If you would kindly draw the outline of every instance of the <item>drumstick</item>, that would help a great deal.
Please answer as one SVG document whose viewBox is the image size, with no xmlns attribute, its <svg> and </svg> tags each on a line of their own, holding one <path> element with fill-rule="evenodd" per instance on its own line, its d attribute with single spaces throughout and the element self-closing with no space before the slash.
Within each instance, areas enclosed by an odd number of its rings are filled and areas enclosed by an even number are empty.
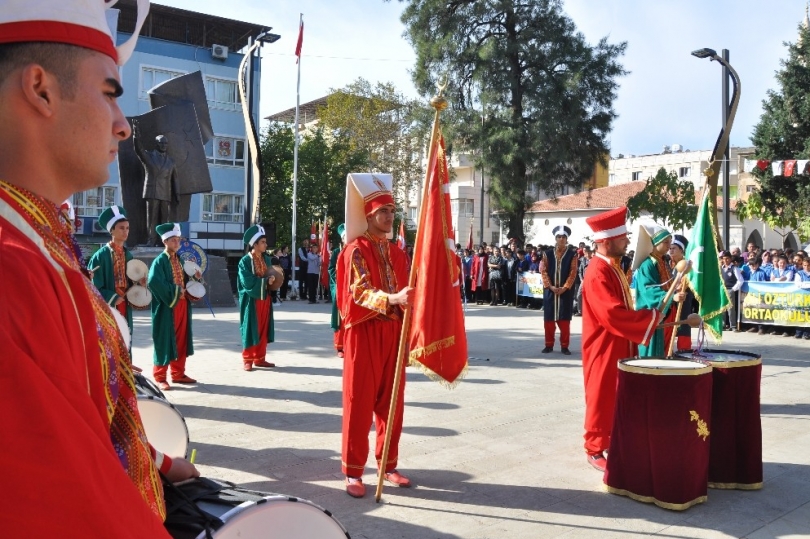
<svg viewBox="0 0 810 539">
<path fill-rule="evenodd" d="M 193 464 L 195 463 L 196 455 L 197 451 L 196 448 L 194 449 L 192 449 L 192 451 L 190 459 L 190 463 Z"/>
<path fill-rule="evenodd" d="M 672 334 L 667 351 L 666 357 L 672 356 L 677 338 L 677 329 L 672 332 Z M 683 301 L 678 303 L 675 318 L 676 321 L 679 321 L 681 314 L 683 305 Z M 686 281 L 682 280 L 680 289 L 681 288 L 680 292 L 683 293 L 685 289 Z"/>
<path fill-rule="evenodd" d="M 685 273 L 687 273 L 691 268 L 692 263 L 691 260 L 681 260 L 676 265 L 676 270 L 678 271 L 673 284 L 668 291 L 666 295 L 661 301 L 658 306 L 658 310 L 662 311 L 674 294 L 682 279 Z"/>
<path fill-rule="evenodd" d="M 699 326 L 703 319 L 698 313 L 693 313 L 688 315 L 686 319 L 672 322 L 664 323 L 657 326 L 656 329 L 661 329 L 665 328 L 679 325 L 686 324 L 693 328 Z"/>
</svg>

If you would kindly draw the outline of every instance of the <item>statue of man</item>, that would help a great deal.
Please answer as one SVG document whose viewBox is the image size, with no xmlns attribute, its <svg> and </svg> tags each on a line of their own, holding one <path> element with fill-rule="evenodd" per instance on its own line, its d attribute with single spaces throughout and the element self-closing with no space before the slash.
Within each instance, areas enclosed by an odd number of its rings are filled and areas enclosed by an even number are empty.
<svg viewBox="0 0 810 539">
<path fill-rule="evenodd" d="M 145 150 L 140 139 L 138 124 L 134 122 L 133 129 L 133 142 L 135 150 L 145 170 L 143 197 L 146 202 L 146 218 L 149 235 L 147 246 L 160 246 L 156 226 L 169 220 L 169 207 L 173 197 L 177 179 L 177 172 L 175 162 L 167 153 L 168 141 L 165 136 L 159 135 L 155 138 L 157 150 Z"/>
</svg>

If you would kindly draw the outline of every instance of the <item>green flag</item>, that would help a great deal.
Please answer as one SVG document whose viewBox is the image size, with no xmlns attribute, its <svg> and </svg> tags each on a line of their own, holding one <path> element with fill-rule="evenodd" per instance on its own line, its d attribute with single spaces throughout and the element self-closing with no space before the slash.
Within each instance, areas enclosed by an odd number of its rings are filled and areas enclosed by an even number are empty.
<svg viewBox="0 0 810 539">
<path fill-rule="evenodd" d="M 722 340 L 723 317 L 722 313 L 730 308 L 730 299 L 723 282 L 714 230 L 714 219 L 709 202 L 709 190 L 707 189 L 703 197 L 689 243 L 684 256 L 692 262 L 692 268 L 686 276 L 687 284 L 694 292 L 696 298 L 699 302 L 699 313 L 703 319 L 705 329 L 711 334 L 717 344 Z"/>
</svg>

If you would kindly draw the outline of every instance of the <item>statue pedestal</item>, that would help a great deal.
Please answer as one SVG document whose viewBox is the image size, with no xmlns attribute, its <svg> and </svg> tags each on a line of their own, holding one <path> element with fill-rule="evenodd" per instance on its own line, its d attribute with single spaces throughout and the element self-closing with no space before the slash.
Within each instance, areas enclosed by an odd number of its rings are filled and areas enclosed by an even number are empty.
<svg viewBox="0 0 810 539">
<path fill-rule="evenodd" d="M 212 307 L 231 307 L 236 306 L 228 275 L 226 259 L 223 257 L 208 255 L 208 265 L 203 277 L 208 304 L 205 299 L 190 303 L 193 307 L 206 309 L 209 303 Z M 152 247 L 138 246 L 130 251 L 134 258 L 141 260 L 150 267 L 154 260 L 164 249 L 160 247 Z"/>
</svg>

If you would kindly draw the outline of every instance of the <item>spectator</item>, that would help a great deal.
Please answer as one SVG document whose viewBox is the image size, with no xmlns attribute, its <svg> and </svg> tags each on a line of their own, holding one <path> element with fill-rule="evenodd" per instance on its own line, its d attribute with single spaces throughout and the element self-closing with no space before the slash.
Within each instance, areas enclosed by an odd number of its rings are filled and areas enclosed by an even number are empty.
<svg viewBox="0 0 810 539">
<path fill-rule="evenodd" d="M 517 254 L 516 285 L 517 289 L 521 292 L 523 291 L 523 282 L 522 278 L 524 273 L 528 272 L 529 266 L 529 260 L 526 252 L 522 249 L 518 249 L 516 253 Z M 523 295 L 518 295 L 516 298 L 516 308 L 526 308 L 528 304 L 528 298 Z"/>
<path fill-rule="evenodd" d="M 761 256 L 762 263 L 760 267 L 765 273 L 769 277 L 771 272 L 773 268 L 772 260 L 772 256 L 769 251 L 765 250 Z"/>
<path fill-rule="evenodd" d="M 797 271 L 796 271 L 794 279 L 796 284 L 804 288 L 810 288 L 810 259 L 804 258 L 802 261 L 802 269 Z M 796 332 L 795 338 L 803 337 L 806 340 L 810 340 L 810 329 L 799 327 Z"/>
<path fill-rule="evenodd" d="M 738 300 L 738 292 L 743 285 L 744 281 L 740 268 L 733 263 L 730 251 L 722 251 L 721 256 L 722 262 L 721 273 L 724 281 L 724 285 L 731 301 L 729 310 L 724 313 L 725 323 L 724 329 L 732 331 L 736 331 L 738 320 L 737 314 Z"/>
<path fill-rule="evenodd" d="M 484 291 L 489 287 L 488 278 L 488 258 L 485 251 L 485 246 L 479 246 L 477 255 L 473 258 L 471 270 L 471 275 L 472 281 L 471 290 L 475 292 L 476 305 L 483 305 L 484 301 Z"/>
<path fill-rule="evenodd" d="M 581 284 L 584 278 L 584 275 L 588 265 L 593 255 L 593 250 L 589 247 L 585 246 L 583 249 L 583 255 L 578 262 L 578 271 L 577 269 L 579 285 L 577 289 L 575 301 L 575 311 L 574 316 L 582 316 L 582 291 Z"/>
<path fill-rule="evenodd" d="M 462 291 L 462 298 L 468 302 L 472 302 L 472 279 L 471 277 L 473 257 L 471 249 L 464 249 L 461 261 L 464 278 L 464 287 Z"/>
<path fill-rule="evenodd" d="M 768 282 L 768 275 L 761 268 L 762 260 L 758 257 L 754 258 L 749 258 L 748 264 L 749 276 L 746 280 L 750 282 Z M 756 324 L 747 330 L 752 333 L 756 332 L 761 335 L 770 333 L 770 329 L 768 327 L 761 324 Z"/>
<path fill-rule="evenodd" d="M 511 249 L 507 248 L 503 248 L 502 250 L 506 263 L 505 271 L 503 276 L 504 282 L 504 298 L 505 304 L 512 306 L 516 306 L 516 284 L 518 261 Z"/>
<path fill-rule="evenodd" d="M 501 257 L 499 247 L 493 246 L 487 263 L 489 274 L 489 288 L 491 296 L 490 306 L 506 304 L 503 300 L 503 290 L 502 267 L 506 261 Z"/>
<path fill-rule="evenodd" d="M 277 256 L 280 264 L 284 272 L 284 280 L 279 292 L 282 300 L 286 300 L 289 287 L 289 283 L 291 278 L 291 258 L 289 252 L 289 247 L 285 245 L 278 252 Z"/>
<path fill-rule="evenodd" d="M 307 255 L 307 272 L 306 276 L 307 286 L 307 296 L 311 305 L 317 303 L 317 295 L 320 276 L 321 258 L 319 252 L 318 244 L 314 244 L 310 246 L 310 251 Z"/>
<path fill-rule="evenodd" d="M 298 283 L 299 297 L 302 300 L 307 299 L 307 280 L 308 268 L 309 240 L 305 238 L 297 251 L 297 261 L 296 278 Z"/>
</svg>

